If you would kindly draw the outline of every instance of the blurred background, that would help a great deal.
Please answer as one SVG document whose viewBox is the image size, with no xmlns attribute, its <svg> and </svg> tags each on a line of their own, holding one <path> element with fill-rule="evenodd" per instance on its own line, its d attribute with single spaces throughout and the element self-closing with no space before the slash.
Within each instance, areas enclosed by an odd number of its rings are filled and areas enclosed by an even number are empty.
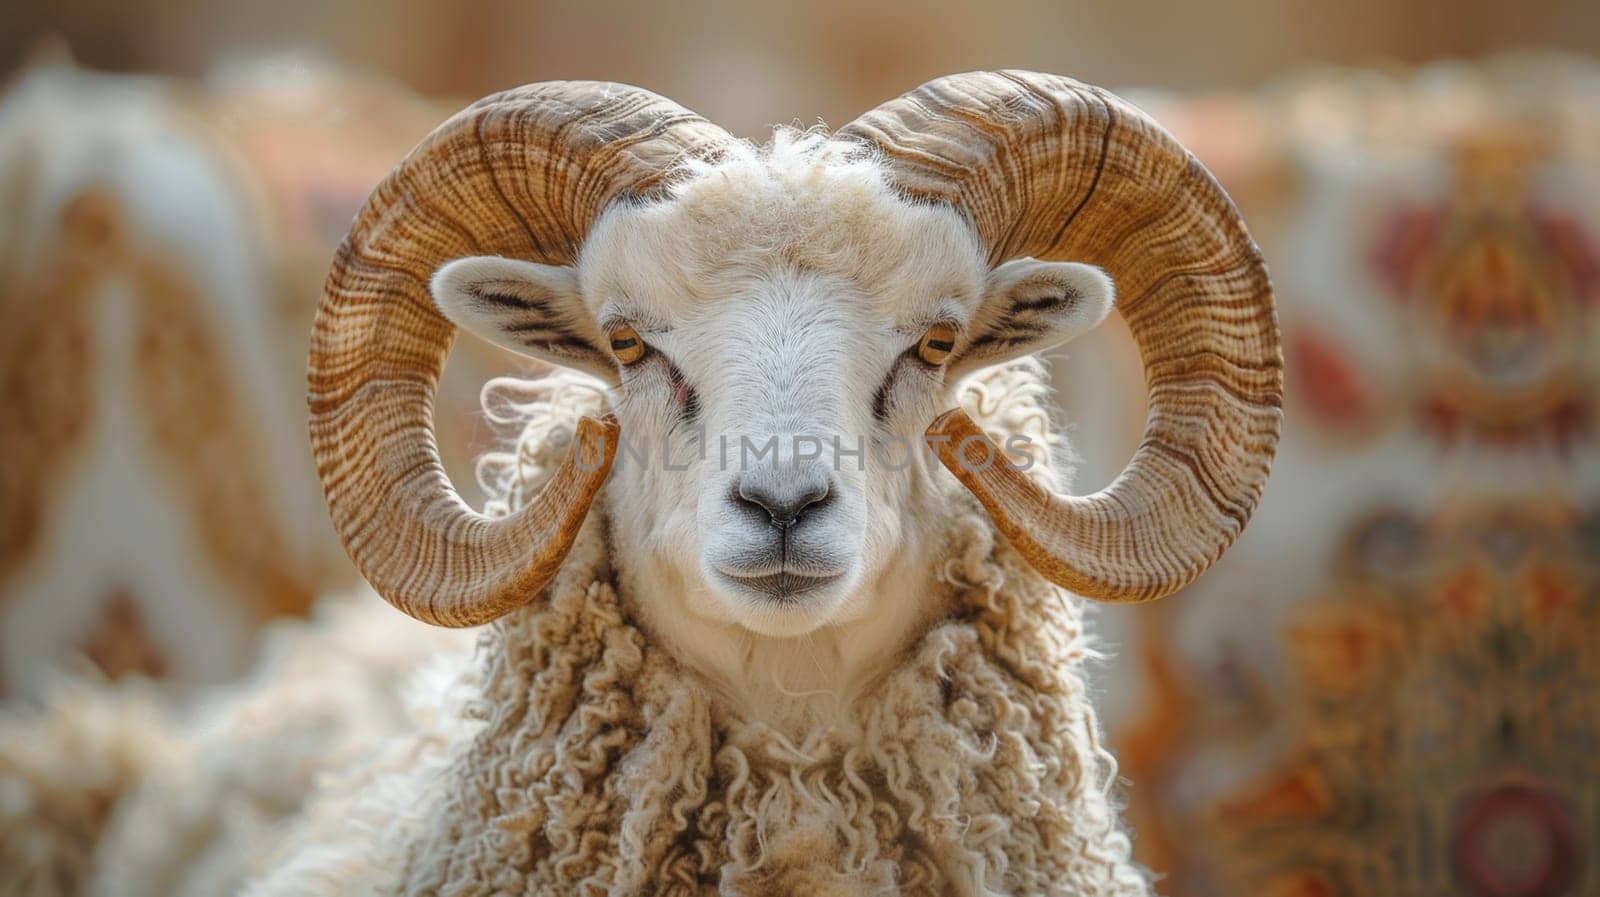
<svg viewBox="0 0 1600 897">
<path fill-rule="evenodd" d="M 1551 897 L 1600 893 L 1600 186 L 1600 4 L 1571 0 L 1523 3 L 1270 0 L 876 4 L 829 1 L 784 7 L 714 2 L 215 2 L 0 1 L 0 697 L 15 706 L 37 700 L 60 670 L 91 678 L 147 677 L 174 695 L 223 683 L 251 668 L 268 621 L 299 615 L 355 578 L 332 536 L 305 445 L 302 369 L 310 319 L 333 249 L 365 195 L 413 143 L 467 100 L 523 82 L 561 78 L 620 79 L 664 93 L 748 138 L 783 123 L 834 124 L 941 73 L 1016 66 L 1061 72 L 1120 91 L 1153 113 L 1215 172 L 1238 202 L 1274 273 L 1289 365 L 1285 439 L 1263 506 L 1238 547 L 1186 594 L 1150 607 L 1097 609 L 1093 624 L 1110 659 L 1094 671 L 1101 713 L 1121 766 L 1137 852 L 1172 895 Z M 1063 413 L 1083 462 L 1079 491 L 1103 486 L 1133 451 L 1144 415 L 1139 363 L 1115 321 L 1053 359 Z M 473 459 L 501 436 L 477 402 L 486 379 L 538 368 L 463 337 L 447 369 L 438 422 L 448 468 L 470 498 Z"/>
</svg>

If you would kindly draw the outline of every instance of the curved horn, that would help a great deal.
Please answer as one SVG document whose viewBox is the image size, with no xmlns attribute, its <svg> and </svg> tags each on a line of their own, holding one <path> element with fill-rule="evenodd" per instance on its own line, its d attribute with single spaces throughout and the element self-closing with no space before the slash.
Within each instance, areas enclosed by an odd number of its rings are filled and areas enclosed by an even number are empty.
<svg viewBox="0 0 1600 897">
<path fill-rule="evenodd" d="M 533 503 L 514 515 L 493 520 L 471 510 L 451 485 L 440 463 L 432 425 L 433 396 L 455 332 L 430 299 L 428 280 L 441 263 L 466 255 L 499 254 L 551 264 L 571 264 L 593 221 L 614 197 L 658 188 L 674 160 L 730 140 L 726 132 L 660 96 L 629 86 L 589 82 L 553 82 L 526 86 L 482 99 L 437 128 L 375 189 L 338 251 L 315 319 L 309 362 L 310 431 L 314 456 L 336 530 L 359 570 L 383 597 L 410 616 L 445 627 L 485 624 L 534 598 L 559 568 L 616 453 L 617 424 L 586 419 L 578 428 L 575 462 L 569 457 Z"/>
<path fill-rule="evenodd" d="M 879 147 L 900 189 L 916 197 L 951 203 L 969 214 L 994 264 L 1016 257 L 1085 261 L 1105 268 L 1117 284 L 1118 306 L 1143 355 L 1150 408 L 1141 445 L 1123 473 L 1108 488 L 1087 497 L 1053 496 L 996 458 L 977 426 L 959 410 L 940 415 L 927 432 L 949 439 L 938 448 L 941 460 L 983 504 L 999 528 L 1042 575 L 1075 592 L 1104 601 L 1142 601 L 1162 597 L 1193 581 L 1236 539 L 1259 501 L 1275 451 L 1281 419 L 1282 361 L 1274 305 L 1265 265 L 1231 201 L 1199 162 L 1147 116 L 1109 93 L 1066 78 L 1027 72 L 994 72 L 952 76 L 933 81 L 860 117 L 839 133 Z"/>
</svg>

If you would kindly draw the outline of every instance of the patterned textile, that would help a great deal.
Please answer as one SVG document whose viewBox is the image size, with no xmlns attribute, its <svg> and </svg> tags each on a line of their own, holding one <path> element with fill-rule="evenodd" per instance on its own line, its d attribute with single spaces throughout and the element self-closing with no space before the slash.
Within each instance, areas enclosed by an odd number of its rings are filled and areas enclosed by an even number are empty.
<svg viewBox="0 0 1600 897">
<path fill-rule="evenodd" d="M 216 682 L 249 668 L 262 624 L 278 616 L 304 614 L 315 595 L 356 578 L 330 527 L 305 438 L 305 363 L 312 318 L 336 245 L 373 186 L 447 111 L 380 79 L 293 59 L 225 67 L 205 83 L 91 73 L 59 60 L 43 60 L 0 90 L 0 340 L 0 561 L 0 699 L 39 697 L 60 668 L 107 675 L 144 675 L 187 684 Z M 471 484 L 474 459 L 494 437 L 477 398 L 490 376 L 533 367 L 468 336 L 447 369 L 437 406 L 441 455 L 457 483 Z"/>
<path fill-rule="evenodd" d="M 1522 57 L 1394 75 L 1327 71 L 1250 95 L 1140 98 L 1231 190 L 1268 258 L 1280 302 L 1289 378 L 1281 458 L 1255 521 L 1232 553 L 1188 593 L 1153 607 L 1105 612 L 1106 628 L 1129 630 L 1105 675 L 1109 704 L 1128 707 L 1110 724 L 1129 789 L 1137 852 L 1174 895 L 1559 897 L 1600 893 L 1600 301 L 1600 67 L 1569 59 Z M 1124 429 L 1141 414 L 1136 374 L 1114 401 L 1085 395 L 1137 364 L 1107 342 L 1057 366 L 1068 405 L 1111 408 Z M 1120 464 L 1127 445 L 1100 451 Z"/>
</svg>

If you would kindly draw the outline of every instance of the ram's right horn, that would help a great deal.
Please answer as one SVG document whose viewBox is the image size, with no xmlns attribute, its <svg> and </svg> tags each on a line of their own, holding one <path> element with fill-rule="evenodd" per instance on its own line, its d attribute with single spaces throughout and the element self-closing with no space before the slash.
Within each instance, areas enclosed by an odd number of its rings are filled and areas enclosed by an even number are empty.
<svg viewBox="0 0 1600 897">
<path fill-rule="evenodd" d="M 578 427 L 579 452 L 600 463 L 569 459 L 538 497 L 517 514 L 493 520 L 468 508 L 443 472 L 432 428 L 433 398 L 455 329 L 436 309 L 427 289 L 438 266 L 459 256 L 493 254 L 550 264 L 569 264 L 594 220 L 615 197 L 656 189 L 677 160 L 727 143 L 726 132 L 660 96 L 621 84 L 554 82 L 521 87 L 479 101 L 435 130 L 373 193 L 338 251 L 317 315 L 309 361 L 310 428 L 314 455 L 336 531 L 358 568 L 383 597 L 412 617 L 442 626 L 472 626 L 490 621 L 535 598 L 562 563 L 616 452 L 617 422 L 587 420 Z"/>
</svg>

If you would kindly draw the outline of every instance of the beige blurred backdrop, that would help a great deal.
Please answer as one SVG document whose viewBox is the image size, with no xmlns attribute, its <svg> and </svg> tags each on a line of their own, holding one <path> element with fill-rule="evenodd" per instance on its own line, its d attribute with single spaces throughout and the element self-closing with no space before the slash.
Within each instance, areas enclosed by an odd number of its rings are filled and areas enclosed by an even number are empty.
<svg viewBox="0 0 1600 897">
<path fill-rule="evenodd" d="M 595 78 L 633 83 L 661 92 L 746 136 L 757 136 L 770 124 L 790 121 L 840 123 L 876 102 L 939 74 L 980 68 L 1021 67 L 1060 72 L 1109 87 L 1164 86 L 1187 89 L 1251 86 L 1288 70 L 1319 64 L 1386 66 L 1528 48 L 1600 52 L 1600 5 L 1589 0 L 1221 0 L 1207 4 L 1160 0 L 880 3 L 837 0 L 785 5 L 701 0 L 657 4 L 602 0 L 428 2 L 185 0 L 7 0 L 0 4 L 0 72 L 11 70 L 47 34 L 64 37 L 81 63 L 94 68 L 197 76 L 239 51 L 308 50 L 392 76 L 425 94 L 466 97 L 545 78 Z"/>
</svg>

